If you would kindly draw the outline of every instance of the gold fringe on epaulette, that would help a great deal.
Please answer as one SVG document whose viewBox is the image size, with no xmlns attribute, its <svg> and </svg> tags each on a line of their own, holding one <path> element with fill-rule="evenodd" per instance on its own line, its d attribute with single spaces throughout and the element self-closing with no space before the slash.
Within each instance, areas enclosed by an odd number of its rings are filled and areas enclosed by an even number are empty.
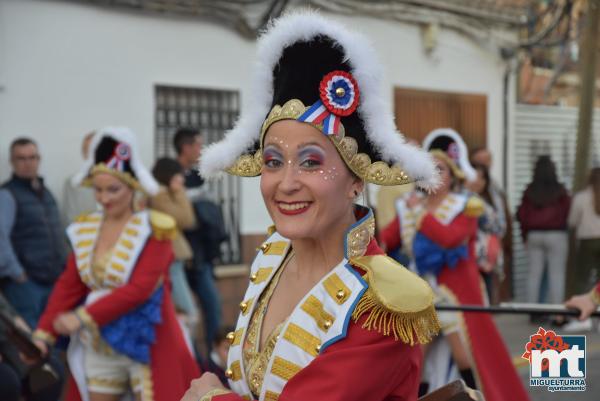
<svg viewBox="0 0 600 401">
<path fill-rule="evenodd" d="M 362 296 L 352 314 L 352 318 L 356 323 L 364 313 L 369 313 L 367 318 L 362 327 L 368 330 L 375 330 L 386 336 L 393 334 L 395 339 L 411 345 L 417 344 L 425 344 L 431 341 L 432 338 L 436 336 L 440 329 L 440 325 L 433 304 L 421 311 L 415 312 L 394 312 L 384 307 L 375 297 L 370 288 Z"/>
</svg>

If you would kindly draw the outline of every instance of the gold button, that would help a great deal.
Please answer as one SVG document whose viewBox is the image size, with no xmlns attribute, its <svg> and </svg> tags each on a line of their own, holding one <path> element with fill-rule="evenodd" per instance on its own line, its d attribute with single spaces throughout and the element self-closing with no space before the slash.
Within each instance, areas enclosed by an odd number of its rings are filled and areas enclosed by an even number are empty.
<svg viewBox="0 0 600 401">
<path fill-rule="evenodd" d="M 258 276 L 256 273 L 252 273 L 250 277 L 250 281 L 254 283 L 257 280 Z"/>
<path fill-rule="evenodd" d="M 345 95 L 345 91 L 344 88 L 340 87 L 338 87 L 335 92 L 337 97 L 343 97 Z"/>
<path fill-rule="evenodd" d="M 229 344 L 233 343 L 233 342 L 235 338 L 235 334 L 234 332 L 230 332 L 226 335 L 226 339 L 231 343 Z"/>
<path fill-rule="evenodd" d="M 266 253 L 269 249 L 271 245 L 270 243 L 264 243 L 260 246 L 260 250 L 264 253 Z"/>
<path fill-rule="evenodd" d="M 241 313 L 245 313 L 248 307 L 248 303 L 246 302 L 242 302 L 239 304 L 240 310 L 243 312 Z"/>
<path fill-rule="evenodd" d="M 345 291 L 341 289 L 339 290 L 338 290 L 336 294 L 336 298 L 339 300 L 342 300 L 346 295 Z"/>
<path fill-rule="evenodd" d="M 321 348 L 321 344 L 320 344 L 316 346 L 315 349 L 317 353 L 320 353 Z"/>
<path fill-rule="evenodd" d="M 327 329 L 329 329 L 332 325 L 332 321 L 330 320 L 326 320 L 324 323 L 324 327 Z"/>
<path fill-rule="evenodd" d="M 231 369 L 227 369 L 225 372 L 225 376 L 230 379 L 233 377 L 233 371 Z"/>
</svg>

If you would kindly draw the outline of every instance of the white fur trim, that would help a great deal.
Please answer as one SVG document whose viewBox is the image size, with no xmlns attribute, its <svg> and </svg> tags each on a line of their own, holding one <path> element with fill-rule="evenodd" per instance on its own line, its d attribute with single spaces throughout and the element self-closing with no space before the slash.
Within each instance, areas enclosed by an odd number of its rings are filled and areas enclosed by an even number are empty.
<svg viewBox="0 0 600 401">
<path fill-rule="evenodd" d="M 428 150 L 435 139 L 442 136 L 447 136 L 453 139 L 457 144 L 460 153 L 459 155 L 458 166 L 464 173 L 467 181 L 474 181 L 477 177 L 477 173 L 470 163 L 469 160 L 468 149 L 463 139 L 458 132 L 450 128 L 438 128 L 430 132 L 423 141 L 423 149 Z"/>
<path fill-rule="evenodd" d="M 398 163 L 410 177 L 416 180 L 418 185 L 427 189 L 433 189 L 438 183 L 438 176 L 431 156 L 419 148 L 407 143 L 402 135 L 396 129 L 390 106 L 383 100 L 387 97 L 382 90 L 381 85 L 382 70 L 374 49 L 364 36 L 350 31 L 340 24 L 327 19 L 313 11 L 296 11 L 288 14 L 270 23 L 266 31 L 258 41 L 257 62 L 255 67 L 251 102 L 247 105 L 246 110 L 233 129 L 227 132 L 223 140 L 205 148 L 200 161 L 200 171 L 203 176 L 210 177 L 232 165 L 240 155 L 248 151 L 259 138 L 262 124 L 270 110 L 273 93 L 272 73 L 285 48 L 299 41 L 309 41 L 320 35 L 328 36 L 339 44 L 347 59 L 361 92 L 361 99 L 358 110 L 364 122 L 368 140 L 384 160 L 392 164 Z"/>
<path fill-rule="evenodd" d="M 150 195 L 154 195 L 158 193 L 159 187 L 158 183 L 142 163 L 138 151 L 137 140 L 136 136 L 129 128 L 123 127 L 105 127 L 95 133 L 90 143 L 88 156 L 79 172 L 72 177 L 71 182 L 73 186 L 80 185 L 88 175 L 90 170 L 94 164 L 94 155 L 97 147 L 103 137 L 111 137 L 120 142 L 123 142 L 129 145 L 131 152 L 130 165 L 136 176 L 138 181 L 144 190 Z"/>
</svg>

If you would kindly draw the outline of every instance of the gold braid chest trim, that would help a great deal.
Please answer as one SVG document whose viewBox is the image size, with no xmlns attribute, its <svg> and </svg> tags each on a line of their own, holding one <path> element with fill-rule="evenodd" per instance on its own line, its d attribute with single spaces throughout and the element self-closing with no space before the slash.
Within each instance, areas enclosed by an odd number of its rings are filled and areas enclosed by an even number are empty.
<svg viewBox="0 0 600 401">
<path fill-rule="evenodd" d="M 257 306 L 251 318 L 242 352 L 247 383 L 251 391 L 255 396 L 261 393 L 262 386 L 272 354 L 285 322 L 279 323 L 266 339 L 263 349 L 260 351 L 260 334 L 262 330 L 262 326 L 269 302 L 276 287 L 280 277 L 291 256 L 291 252 L 283 261 L 281 266 L 268 284 L 266 289 L 259 298 Z"/>
</svg>

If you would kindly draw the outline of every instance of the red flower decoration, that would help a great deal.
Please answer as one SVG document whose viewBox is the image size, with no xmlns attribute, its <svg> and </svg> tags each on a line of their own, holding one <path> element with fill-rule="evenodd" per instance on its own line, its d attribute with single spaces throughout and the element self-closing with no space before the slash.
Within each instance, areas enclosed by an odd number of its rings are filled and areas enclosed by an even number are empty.
<svg viewBox="0 0 600 401">
<path fill-rule="evenodd" d="M 551 330 L 547 331 L 540 326 L 537 333 L 530 337 L 530 341 L 525 346 L 525 352 L 522 356 L 522 358 L 527 359 L 531 364 L 531 354 L 533 350 L 538 350 L 542 352 L 550 349 L 555 350 L 559 353 L 570 348 L 569 344 L 563 341 L 563 338 Z M 542 362 L 542 371 L 547 371 L 549 367 L 549 361 L 545 358 Z M 565 362 L 561 359 L 561 363 Z"/>
</svg>

